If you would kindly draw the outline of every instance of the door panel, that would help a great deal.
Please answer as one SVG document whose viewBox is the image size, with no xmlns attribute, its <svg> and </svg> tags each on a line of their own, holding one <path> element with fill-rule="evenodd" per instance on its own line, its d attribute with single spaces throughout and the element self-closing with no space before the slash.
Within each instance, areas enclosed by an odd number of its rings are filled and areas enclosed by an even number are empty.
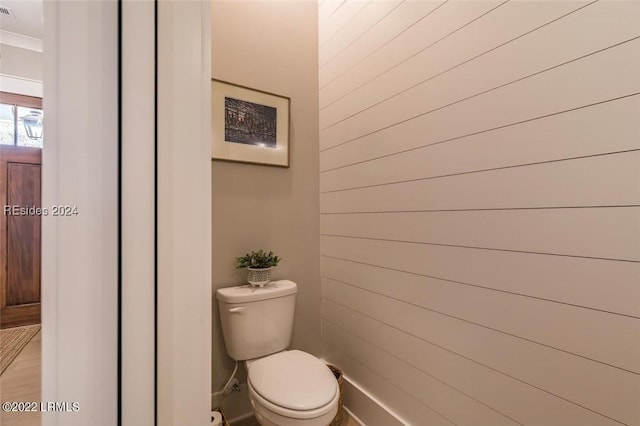
<svg viewBox="0 0 640 426">
<path fill-rule="evenodd" d="M 12 306 L 40 302 L 40 216 L 30 212 L 26 215 L 7 216 L 7 295 L 6 302 L 7 306 Z M 28 209 L 40 208 L 40 165 L 17 163 L 9 163 L 7 184 L 8 188 L 8 206 L 21 206 Z"/>
<path fill-rule="evenodd" d="M 4 328 L 31 324 L 40 322 L 40 238 L 41 217 L 39 213 L 41 206 L 41 149 L 8 146 L 0 147 L 0 203 L 4 211 L 0 219 L 0 327 Z"/>
</svg>

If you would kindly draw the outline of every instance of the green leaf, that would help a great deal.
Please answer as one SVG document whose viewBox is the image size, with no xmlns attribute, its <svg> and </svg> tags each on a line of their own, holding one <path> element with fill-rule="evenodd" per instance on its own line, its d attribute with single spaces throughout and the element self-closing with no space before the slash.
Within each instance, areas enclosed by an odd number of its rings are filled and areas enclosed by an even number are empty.
<svg viewBox="0 0 640 426">
<path fill-rule="evenodd" d="M 236 268 L 252 267 L 257 268 L 266 268 L 270 267 L 277 266 L 281 259 L 279 256 L 274 255 L 273 251 L 266 252 L 265 250 L 261 249 L 257 251 L 253 251 L 235 259 Z"/>
</svg>

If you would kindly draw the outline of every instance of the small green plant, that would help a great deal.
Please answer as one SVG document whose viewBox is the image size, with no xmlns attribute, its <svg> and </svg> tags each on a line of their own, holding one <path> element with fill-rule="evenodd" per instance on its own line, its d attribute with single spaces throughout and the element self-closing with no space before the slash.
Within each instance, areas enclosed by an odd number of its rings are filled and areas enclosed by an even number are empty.
<svg viewBox="0 0 640 426">
<path fill-rule="evenodd" d="M 277 266 L 281 259 L 281 258 L 275 255 L 270 250 L 268 253 L 261 249 L 257 252 L 253 251 L 242 256 L 236 258 L 236 268 L 244 268 L 246 267 L 262 269 Z"/>
</svg>

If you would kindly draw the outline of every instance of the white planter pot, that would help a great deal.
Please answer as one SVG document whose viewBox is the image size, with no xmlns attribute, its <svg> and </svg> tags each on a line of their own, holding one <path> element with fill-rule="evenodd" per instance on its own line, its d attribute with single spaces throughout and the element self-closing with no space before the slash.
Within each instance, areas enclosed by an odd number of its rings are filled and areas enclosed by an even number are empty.
<svg viewBox="0 0 640 426">
<path fill-rule="evenodd" d="M 271 281 L 271 267 L 267 268 L 254 268 L 248 267 L 248 282 L 251 286 L 258 287 L 262 287 L 267 284 Z"/>
</svg>

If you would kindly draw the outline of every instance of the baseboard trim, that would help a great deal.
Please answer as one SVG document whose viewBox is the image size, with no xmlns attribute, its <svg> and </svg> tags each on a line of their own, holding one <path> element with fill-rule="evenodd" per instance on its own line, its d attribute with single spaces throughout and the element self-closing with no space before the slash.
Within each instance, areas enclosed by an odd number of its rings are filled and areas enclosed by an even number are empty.
<svg viewBox="0 0 640 426">
<path fill-rule="evenodd" d="M 344 378 L 344 402 L 345 408 L 355 421 L 356 420 L 360 425 L 367 426 L 401 426 L 410 425 L 404 419 L 372 395 L 361 386 L 345 375 Z"/>
<path fill-rule="evenodd" d="M 348 414 L 350 418 L 360 425 L 362 426 L 366 426 L 362 420 L 357 417 L 354 413 L 345 406 L 344 408 L 343 406 L 344 411 Z"/>
</svg>

